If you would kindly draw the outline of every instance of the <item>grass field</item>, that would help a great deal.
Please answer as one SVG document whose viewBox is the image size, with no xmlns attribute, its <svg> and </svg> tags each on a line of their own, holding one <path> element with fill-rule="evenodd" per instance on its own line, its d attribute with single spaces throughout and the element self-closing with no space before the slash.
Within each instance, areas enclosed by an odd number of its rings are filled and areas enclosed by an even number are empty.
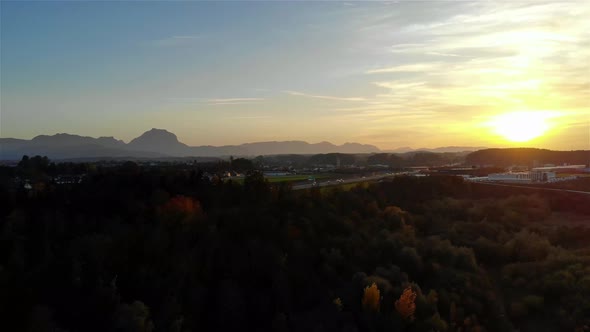
<svg viewBox="0 0 590 332">
<path fill-rule="evenodd" d="M 273 176 L 265 177 L 270 183 L 283 182 L 289 182 L 306 181 L 310 178 L 308 177 L 313 177 L 317 180 L 327 179 L 331 177 L 330 175 L 326 174 L 319 174 L 315 175 L 295 175 L 277 176 Z"/>
<path fill-rule="evenodd" d="M 265 177 L 270 183 L 283 182 L 301 181 L 305 181 L 308 180 L 309 176 L 307 175 L 288 175 L 284 176 L 271 176 Z"/>
<path fill-rule="evenodd" d="M 579 177 L 590 177 L 590 173 L 559 173 L 555 176 L 560 177 L 576 176 Z"/>
<path fill-rule="evenodd" d="M 333 190 L 337 190 L 346 191 L 350 190 L 360 185 L 361 187 L 366 188 L 369 184 L 369 182 L 358 182 L 356 183 L 350 183 L 338 185 L 322 187 L 320 188 L 320 192 L 323 193 L 327 193 Z"/>
<path fill-rule="evenodd" d="M 333 176 L 326 174 L 318 174 L 314 175 L 296 175 L 274 176 L 268 176 L 264 178 L 270 183 L 287 182 L 292 182 L 307 181 L 310 176 L 314 177 L 317 180 L 321 180 L 329 178 Z M 237 183 L 243 183 L 243 178 L 232 178 L 231 180 Z M 228 180 L 230 179 L 226 179 L 226 181 Z"/>
</svg>

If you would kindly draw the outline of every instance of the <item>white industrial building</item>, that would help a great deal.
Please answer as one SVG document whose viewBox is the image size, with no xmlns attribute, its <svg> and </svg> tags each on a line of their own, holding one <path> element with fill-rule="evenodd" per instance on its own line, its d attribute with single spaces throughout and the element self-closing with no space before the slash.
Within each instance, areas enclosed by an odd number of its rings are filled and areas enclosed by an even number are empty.
<svg viewBox="0 0 590 332">
<path fill-rule="evenodd" d="M 564 181 L 576 179 L 576 175 L 558 177 L 556 173 L 585 172 L 585 165 L 562 165 L 560 166 L 549 166 L 532 168 L 531 171 L 514 171 L 503 173 L 498 173 L 490 174 L 485 177 L 476 177 L 468 178 L 467 180 L 475 182 L 484 182 L 489 181 L 493 182 L 516 183 L 542 183 Z"/>
<path fill-rule="evenodd" d="M 556 173 L 551 171 L 536 170 L 532 169 L 534 170 L 531 172 L 531 180 L 534 182 L 553 182 L 556 178 Z"/>
<path fill-rule="evenodd" d="M 531 172 L 510 172 L 508 173 L 494 173 L 488 175 L 488 181 L 513 182 L 511 183 L 526 183 L 531 182 Z"/>
<path fill-rule="evenodd" d="M 487 179 L 478 178 L 476 181 L 492 181 L 496 182 L 517 183 L 547 182 L 554 182 L 556 178 L 556 173 L 547 171 L 537 170 L 529 172 L 518 172 L 496 173 L 488 175 Z"/>
</svg>

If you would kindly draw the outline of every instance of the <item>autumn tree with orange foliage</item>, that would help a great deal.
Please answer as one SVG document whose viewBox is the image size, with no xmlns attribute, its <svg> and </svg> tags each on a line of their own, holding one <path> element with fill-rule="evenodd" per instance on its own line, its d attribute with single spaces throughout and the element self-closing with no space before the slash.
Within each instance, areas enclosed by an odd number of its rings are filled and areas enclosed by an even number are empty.
<svg viewBox="0 0 590 332">
<path fill-rule="evenodd" d="M 414 315 L 416 308 L 415 300 L 417 295 L 410 286 L 407 286 L 403 292 L 400 297 L 395 303 L 395 308 L 398 313 L 405 319 L 414 320 Z"/>
<path fill-rule="evenodd" d="M 363 308 L 375 312 L 379 312 L 380 308 L 380 291 L 376 284 L 374 282 L 369 286 L 365 287 L 363 296 L 362 301 Z"/>
<path fill-rule="evenodd" d="M 179 220 L 184 223 L 188 222 L 194 217 L 198 216 L 202 214 L 202 209 L 200 203 L 192 198 L 184 196 L 175 196 L 170 199 L 161 207 L 158 212 L 178 217 Z"/>
</svg>

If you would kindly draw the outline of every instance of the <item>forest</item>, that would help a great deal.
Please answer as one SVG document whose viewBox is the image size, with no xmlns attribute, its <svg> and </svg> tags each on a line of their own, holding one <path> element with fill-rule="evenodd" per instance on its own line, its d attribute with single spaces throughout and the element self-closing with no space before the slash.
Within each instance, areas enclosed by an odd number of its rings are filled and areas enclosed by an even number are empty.
<svg viewBox="0 0 590 332">
<path fill-rule="evenodd" d="M 14 167 L 0 168 L 0 311 L 5 331 L 183 331 L 455 331 L 460 332 L 549 331 L 590 332 L 590 196 L 475 184 L 454 176 L 398 177 L 382 182 L 360 184 L 352 188 L 311 189 L 295 191 L 286 183 L 269 184 L 259 171 L 251 170 L 241 184 L 204 177 L 202 169 L 149 168 L 130 163 L 114 167 L 96 167 L 80 164 L 52 164 L 40 157 Z M 13 186 L 11 181 L 22 177 L 45 179 L 50 172 L 85 173 L 80 184 L 58 184 L 43 180 L 28 189 Z"/>
</svg>

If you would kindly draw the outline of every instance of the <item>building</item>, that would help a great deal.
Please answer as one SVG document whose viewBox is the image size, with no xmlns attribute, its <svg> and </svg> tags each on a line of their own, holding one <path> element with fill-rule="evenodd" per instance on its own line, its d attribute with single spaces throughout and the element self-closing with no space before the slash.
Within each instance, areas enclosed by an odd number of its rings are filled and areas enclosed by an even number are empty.
<svg viewBox="0 0 590 332">
<path fill-rule="evenodd" d="M 486 177 L 472 178 L 471 181 L 489 181 L 511 183 L 538 183 L 555 182 L 562 179 L 556 177 L 556 172 L 549 171 L 542 169 L 535 169 L 530 172 L 518 172 L 498 173 L 490 174 Z M 572 179 L 570 178 L 562 178 L 565 179 Z"/>
<path fill-rule="evenodd" d="M 534 182 L 553 182 L 556 177 L 556 173 L 554 172 L 539 170 L 534 170 L 531 172 L 531 180 Z"/>
<path fill-rule="evenodd" d="M 531 172 L 510 172 L 508 173 L 498 173 L 488 174 L 488 180 L 491 181 L 506 182 L 513 183 L 527 183 L 531 182 Z"/>
<path fill-rule="evenodd" d="M 553 166 L 537 167 L 532 169 L 532 171 L 549 172 L 563 173 L 566 172 L 583 172 L 586 166 L 587 165 L 559 165 L 557 166 Z"/>
</svg>

